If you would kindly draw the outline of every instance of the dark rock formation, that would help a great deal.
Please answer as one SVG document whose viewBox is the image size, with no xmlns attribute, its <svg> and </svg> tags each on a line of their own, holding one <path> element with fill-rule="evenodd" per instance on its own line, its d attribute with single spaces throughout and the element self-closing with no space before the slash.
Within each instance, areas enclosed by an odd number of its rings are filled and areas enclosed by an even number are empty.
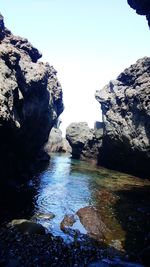
<svg viewBox="0 0 150 267">
<path fill-rule="evenodd" d="M 96 93 L 96 98 L 101 105 L 104 127 L 103 144 L 99 154 L 99 163 L 109 168 L 115 169 L 135 174 L 146 178 L 150 177 L 150 101 L 150 58 L 145 57 L 145 58 L 139 60 L 133 65 L 120 74 L 116 80 L 112 81 L 101 90 Z"/>
<path fill-rule="evenodd" d="M 149 28 L 150 26 L 150 1 L 148 0 L 127 0 L 129 5 L 134 9 L 135 9 L 137 14 L 141 15 L 145 15 L 148 21 Z"/>
<path fill-rule="evenodd" d="M 66 130 L 66 138 L 69 142 L 72 148 L 72 154 L 73 158 L 77 158 L 78 159 L 80 158 L 85 159 L 83 158 L 90 159 L 97 159 L 98 151 L 101 145 L 102 131 L 102 129 L 96 130 L 95 131 L 89 128 L 87 123 L 85 122 L 80 122 L 78 123 L 73 123 L 68 126 Z"/>
<path fill-rule="evenodd" d="M 29 220 L 23 219 L 16 219 L 14 220 L 13 220 L 9 223 L 7 227 L 13 228 L 13 227 L 18 229 L 21 233 L 28 234 L 45 234 L 45 229 L 41 224 L 33 222 Z"/>
<path fill-rule="evenodd" d="M 57 118 L 63 110 L 62 95 L 62 90 L 60 84 L 57 79 L 55 69 L 47 63 L 37 62 L 41 56 L 40 52 L 29 43 L 27 39 L 12 35 L 10 31 L 5 28 L 2 15 L 0 15 L 0 145 L 1 149 L 0 154 L 0 165 L 1 177 L 4 176 L 8 183 L 12 184 L 12 179 L 17 179 L 16 173 L 25 174 L 28 170 L 30 163 L 36 159 L 42 150 L 44 145 L 48 139 L 49 133 Z M 1 182 L 5 180 L 1 178 Z"/>
<path fill-rule="evenodd" d="M 72 150 L 70 146 L 68 141 L 64 138 L 62 137 L 62 133 L 60 129 L 53 127 L 50 133 L 48 141 L 45 147 L 45 151 L 49 154 L 57 152 L 70 153 L 71 153 Z"/>
</svg>

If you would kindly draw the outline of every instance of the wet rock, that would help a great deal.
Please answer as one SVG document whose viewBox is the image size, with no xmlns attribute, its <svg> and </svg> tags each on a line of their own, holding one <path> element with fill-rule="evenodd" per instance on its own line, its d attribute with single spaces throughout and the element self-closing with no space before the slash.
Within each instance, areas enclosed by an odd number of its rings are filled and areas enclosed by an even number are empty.
<svg viewBox="0 0 150 267">
<path fill-rule="evenodd" d="M 98 200 L 101 205 L 102 203 L 102 206 L 106 206 L 111 205 L 116 203 L 118 199 L 118 197 L 112 193 L 113 192 L 106 190 L 108 189 L 100 189 L 102 190 L 97 190 L 96 193 L 96 197 Z"/>
<path fill-rule="evenodd" d="M 30 234 L 45 234 L 45 228 L 40 224 L 24 219 L 19 219 L 15 220 L 12 220 L 8 225 L 8 227 L 14 227 L 20 231 L 21 233 Z"/>
<path fill-rule="evenodd" d="M 100 215 L 97 210 L 93 207 L 89 206 L 82 208 L 77 211 L 77 215 L 79 216 L 80 221 L 83 225 L 87 231 L 90 237 L 97 239 L 95 240 L 104 241 L 106 238 L 107 240 L 107 234 L 109 234 L 109 230 L 106 226 L 102 220 L 101 216 Z"/>
<path fill-rule="evenodd" d="M 94 245 L 96 243 L 88 242 L 84 244 L 81 242 L 74 242 L 70 244 L 66 244 L 60 237 L 55 237 L 50 234 L 41 235 L 33 234 L 29 235 L 19 232 L 13 228 L 4 228 L 0 230 L 0 247 L 2 244 L 3 249 L 0 249 L 0 261 L 3 265 L 1 266 L 6 267 L 10 259 L 15 259 L 16 263 L 19 263 L 19 266 L 24 266 L 28 267 L 35 266 L 43 266 L 47 267 L 52 266 L 61 266 L 59 267 L 70 266 L 70 267 L 77 266 L 79 267 L 84 266 L 88 266 L 88 263 L 100 259 L 102 253 L 98 246 Z"/>
<path fill-rule="evenodd" d="M 74 215 L 72 214 L 70 215 L 65 215 L 61 223 L 60 224 L 60 228 L 63 232 L 67 232 L 68 231 L 68 227 L 69 229 L 76 221 L 76 219 Z"/>
<path fill-rule="evenodd" d="M 96 98 L 101 105 L 102 113 L 103 116 L 104 132 L 102 144 L 98 157 L 98 163 L 112 169 L 116 169 L 122 171 L 146 178 L 150 178 L 150 170 L 149 166 L 150 162 L 150 151 L 149 147 L 150 139 L 150 66 L 150 58 L 147 57 L 140 59 L 133 65 L 132 65 L 118 76 L 116 80 L 111 81 L 101 90 L 96 92 Z"/>
<path fill-rule="evenodd" d="M 47 213 L 37 213 L 31 218 L 34 219 L 39 219 L 50 220 L 54 218 L 55 216 L 55 214 L 51 212 Z"/>
</svg>

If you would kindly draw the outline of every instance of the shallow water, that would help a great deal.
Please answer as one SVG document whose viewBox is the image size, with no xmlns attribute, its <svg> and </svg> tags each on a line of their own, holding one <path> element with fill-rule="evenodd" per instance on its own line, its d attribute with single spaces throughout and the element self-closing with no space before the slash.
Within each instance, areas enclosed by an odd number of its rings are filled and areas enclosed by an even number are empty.
<svg viewBox="0 0 150 267">
<path fill-rule="evenodd" d="M 149 194 L 150 182 L 133 176 L 99 167 L 96 166 L 91 163 L 83 161 L 71 159 L 69 155 L 60 155 L 56 154 L 51 157 L 51 161 L 47 169 L 34 178 L 33 184 L 36 189 L 36 194 L 34 198 L 34 215 L 33 217 L 55 235 L 61 236 L 66 240 L 70 240 L 71 237 L 60 230 L 60 224 L 66 214 L 74 214 L 81 208 L 87 206 L 93 206 L 100 213 L 102 220 L 109 230 L 109 234 L 106 243 L 119 250 L 132 251 L 139 251 L 144 245 L 144 239 L 149 227 L 148 219 L 149 213 Z M 78 229 L 82 234 L 86 233 L 86 230 L 79 220 L 74 224 L 73 229 Z M 48 214 L 52 212 L 56 216 L 51 219 L 46 219 L 38 214 Z"/>
</svg>

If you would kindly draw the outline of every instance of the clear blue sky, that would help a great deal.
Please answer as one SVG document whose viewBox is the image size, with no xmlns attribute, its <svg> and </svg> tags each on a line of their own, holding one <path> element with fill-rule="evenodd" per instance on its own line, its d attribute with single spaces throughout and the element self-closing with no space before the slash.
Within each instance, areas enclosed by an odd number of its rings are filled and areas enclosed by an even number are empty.
<svg viewBox="0 0 150 267">
<path fill-rule="evenodd" d="M 62 116 L 63 123 L 62 126 L 63 130 L 70 123 L 76 121 L 87 121 L 92 128 L 95 120 L 101 120 L 101 114 L 100 107 L 94 96 L 96 90 L 100 89 L 112 79 L 115 79 L 120 72 L 140 58 L 144 56 L 149 56 L 150 50 L 150 32 L 145 17 L 137 15 L 134 10 L 129 7 L 126 0 L 30 0 L 23 1 L 15 0 L 1 0 L 1 11 L 5 19 L 5 24 L 14 34 L 28 38 L 30 42 L 42 52 L 44 61 L 48 61 L 58 72 L 58 78 L 61 82 L 64 94 L 64 98 L 65 110 Z"/>
</svg>

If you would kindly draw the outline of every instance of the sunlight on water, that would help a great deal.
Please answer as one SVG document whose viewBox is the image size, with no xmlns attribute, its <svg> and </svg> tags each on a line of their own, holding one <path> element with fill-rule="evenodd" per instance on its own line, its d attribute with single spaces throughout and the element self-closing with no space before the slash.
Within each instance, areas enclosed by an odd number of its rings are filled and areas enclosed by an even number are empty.
<svg viewBox="0 0 150 267">
<path fill-rule="evenodd" d="M 147 229 L 148 225 L 143 223 L 145 218 L 144 207 L 148 213 L 147 200 L 142 200 L 142 199 L 150 185 L 149 181 L 140 179 L 133 176 L 103 168 L 97 167 L 91 163 L 77 160 L 72 160 L 69 156 L 56 154 L 52 156 L 48 169 L 41 173 L 35 184 L 37 191 L 34 201 L 35 207 L 34 215 L 37 221 L 44 225 L 45 227 L 55 235 L 59 235 L 66 239 L 70 237 L 61 231 L 60 224 L 65 215 L 75 214 L 81 208 L 88 206 L 93 206 L 101 216 L 102 220 L 109 230 L 107 236 L 106 241 L 110 244 L 116 242 L 120 242 L 121 250 L 128 247 L 135 247 L 140 240 L 137 235 L 140 231 L 140 236 L 144 234 L 142 229 Z M 82 234 L 87 233 L 79 219 L 72 228 L 79 230 Z M 39 214 L 51 214 L 51 213 L 55 214 L 50 219 L 40 216 L 36 216 Z M 127 239 L 130 239 L 129 245 Z"/>
</svg>

